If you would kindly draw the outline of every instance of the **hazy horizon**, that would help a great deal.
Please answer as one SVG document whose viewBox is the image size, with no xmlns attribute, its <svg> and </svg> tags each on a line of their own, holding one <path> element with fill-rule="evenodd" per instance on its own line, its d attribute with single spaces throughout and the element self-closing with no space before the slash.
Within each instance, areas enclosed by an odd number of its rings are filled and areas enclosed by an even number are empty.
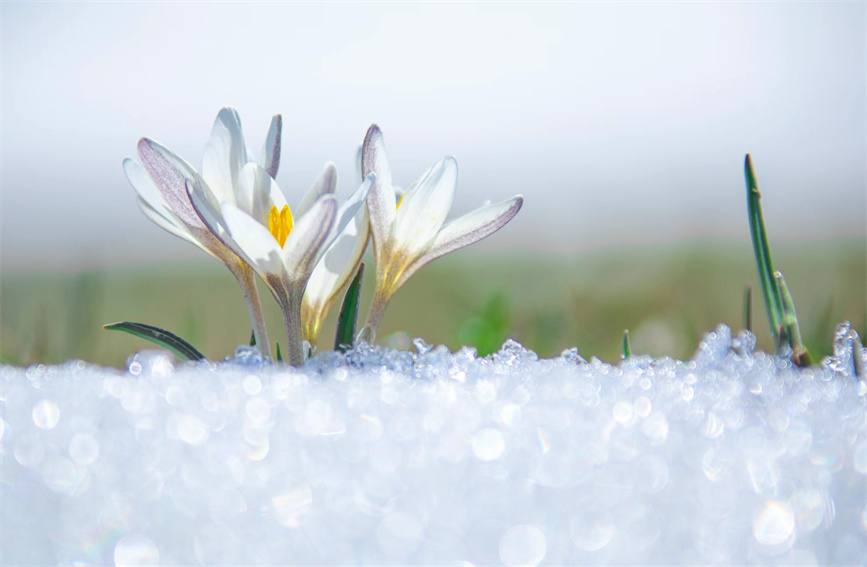
<svg viewBox="0 0 867 567">
<path fill-rule="evenodd" d="M 142 135 L 157 139 L 197 167 L 218 108 L 233 105 L 242 117 L 249 147 L 259 149 L 271 114 L 284 115 L 284 147 L 278 183 L 291 203 L 297 203 L 327 160 L 338 163 L 340 196 L 355 188 L 355 152 L 371 122 L 381 125 L 397 183 L 406 186 L 443 155 L 455 155 L 460 171 L 454 214 L 464 214 L 487 199 L 499 201 L 521 192 L 526 204 L 514 222 L 479 246 L 484 250 L 532 252 L 601 250 L 631 245 L 669 247 L 696 241 L 748 242 L 743 175 L 743 155 L 750 151 L 755 162 L 772 244 L 865 239 L 865 83 L 865 7 L 863 3 L 282 4 L 120 3 L 3 3 L 0 121 L 2 268 L 14 270 L 35 266 L 96 268 L 199 257 L 200 251 L 153 226 L 140 212 L 120 166 Z"/>
</svg>

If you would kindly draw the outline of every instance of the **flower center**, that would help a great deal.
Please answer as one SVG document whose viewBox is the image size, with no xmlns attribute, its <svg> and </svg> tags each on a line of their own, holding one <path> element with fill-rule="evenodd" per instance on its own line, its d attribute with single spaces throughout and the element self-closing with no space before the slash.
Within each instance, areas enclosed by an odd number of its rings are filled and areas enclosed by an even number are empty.
<svg viewBox="0 0 867 567">
<path fill-rule="evenodd" d="M 278 211 L 277 207 L 273 206 L 269 214 L 269 230 L 282 249 L 293 227 L 293 218 L 288 205 L 284 205 L 282 209 Z"/>
</svg>

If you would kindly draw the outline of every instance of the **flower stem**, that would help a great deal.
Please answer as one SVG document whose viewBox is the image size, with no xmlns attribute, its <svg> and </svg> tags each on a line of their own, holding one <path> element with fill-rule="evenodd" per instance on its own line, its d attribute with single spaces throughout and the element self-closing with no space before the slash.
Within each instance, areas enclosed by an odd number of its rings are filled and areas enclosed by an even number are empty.
<svg viewBox="0 0 867 567">
<path fill-rule="evenodd" d="M 301 301 L 303 294 L 303 289 L 301 293 L 297 298 L 290 290 L 284 300 L 280 302 L 283 313 L 286 336 L 287 336 L 287 363 L 293 366 L 301 366 L 304 362 L 304 356 L 302 344 L 302 330 L 301 307 Z"/>
<path fill-rule="evenodd" d="M 271 350 L 263 311 L 260 300 L 253 271 L 247 264 L 240 262 L 237 270 L 232 270 L 238 281 L 241 287 L 248 306 L 248 309 L 253 328 L 253 332 L 256 339 L 256 347 L 264 354 L 271 357 Z"/>
<path fill-rule="evenodd" d="M 365 325 L 359 333 L 356 342 L 363 341 L 373 344 L 375 340 L 376 332 L 383 316 L 386 308 L 391 298 L 391 296 L 377 289 L 368 312 Z"/>
</svg>

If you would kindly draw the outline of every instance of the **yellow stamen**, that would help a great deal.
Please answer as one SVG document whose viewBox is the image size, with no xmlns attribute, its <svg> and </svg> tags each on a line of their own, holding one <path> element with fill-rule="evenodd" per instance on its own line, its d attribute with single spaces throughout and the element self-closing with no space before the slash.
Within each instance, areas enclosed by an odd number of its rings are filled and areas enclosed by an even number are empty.
<svg viewBox="0 0 867 567">
<path fill-rule="evenodd" d="M 396 207 L 396 209 L 398 209 L 406 193 L 403 193 L 397 202 Z"/>
<path fill-rule="evenodd" d="M 282 209 L 278 211 L 277 207 L 273 206 L 269 214 L 269 230 L 281 247 L 283 247 L 293 227 L 293 218 L 288 205 L 284 205 Z"/>
</svg>

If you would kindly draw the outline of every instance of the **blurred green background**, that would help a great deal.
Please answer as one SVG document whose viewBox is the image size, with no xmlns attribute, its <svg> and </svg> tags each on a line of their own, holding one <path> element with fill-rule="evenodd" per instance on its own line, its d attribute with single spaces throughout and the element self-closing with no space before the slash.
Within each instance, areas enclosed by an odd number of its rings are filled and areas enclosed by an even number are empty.
<svg viewBox="0 0 867 567">
<path fill-rule="evenodd" d="M 462 343 L 476 346 L 483 355 L 495 350 L 510 336 L 547 358 L 575 345 L 586 359 L 595 356 L 613 363 L 619 356 L 623 329 L 630 329 L 633 353 L 689 358 L 703 334 L 722 322 L 737 330 L 743 328 L 744 287 L 753 285 L 753 326 L 763 350 L 771 348 L 764 308 L 758 288 L 751 246 L 702 245 L 666 249 L 608 251 L 567 256 L 480 254 L 468 249 L 436 261 L 416 274 L 394 297 L 378 333 L 378 343 L 409 349 L 409 336 L 457 349 Z M 151 344 L 125 333 L 102 331 L 101 324 L 127 320 L 152 324 L 180 334 L 211 359 L 222 359 L 249 340 L 250 326 L 245 304 L 236 282 L 225 269 L 204 257 L 199 261 L 70 274 L 4 273 L 0 282 L 0 353 L 4 362 L 21 365 L 77 358 L 122 368 L 130 354 Z M 817 360 L 830 352 L 835 324 L 848 319 L 864 337 L 867 255 L 864 242 L 839 242 L 806 248 L 772 247 L 775 268 L 783 272 L 793 294 L 806 344 Z M 266 288 L 260 286 L 272 341 L 284 342 L 280 313 Z M 373 284 L 373 261 L 368 257 L 360 319 L 365 315 Z M 320 340 L 320 349 L 333 345 L 334 312 Z"/>
</svg>

